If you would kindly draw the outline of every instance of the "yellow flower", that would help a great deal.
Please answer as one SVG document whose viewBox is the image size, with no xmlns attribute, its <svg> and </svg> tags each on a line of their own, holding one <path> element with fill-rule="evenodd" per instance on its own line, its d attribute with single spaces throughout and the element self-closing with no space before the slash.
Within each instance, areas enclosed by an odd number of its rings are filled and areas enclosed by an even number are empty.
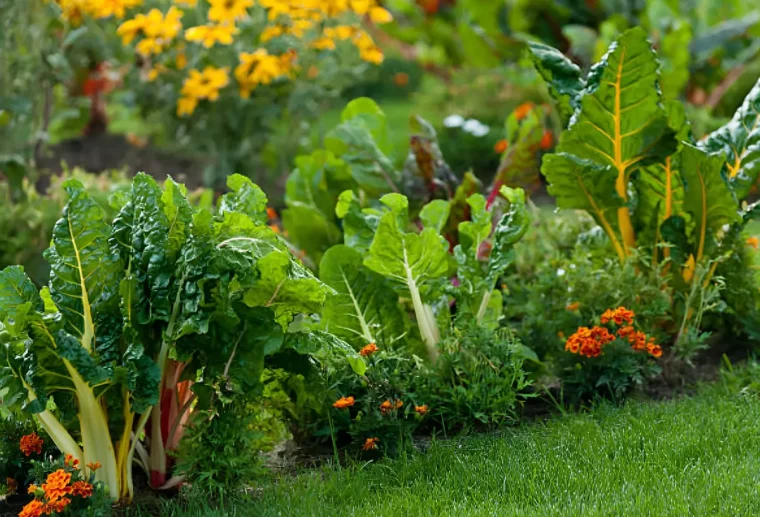
<svg viewBox="0 0 760 517">
<path fill-rule="evenodd" d="M 208 14 L 208 18 L 213 21 L 218 22 L 232 22 L 247 15 L 247 9 L 253 6 L 253 0 L 208 0 L 211 5 Z"/>
<path fill-rule="evenodd" d="M 218 68 L 211 66 L 206 66 L 202 72 L 195 69 L 191 70 L 188 77 L 184 82 L 181 91 L 181 95 L 185 97 L 192 97 L 196 99 L 207 99 L 213 101 L 219 98 L 219 90 L 225 87 L 229 82 L 228 70 L 225 68 Z"/>
<path fill-rule="evenodd" d="M 321 50 L 334 50 L 336 47 L 334 40 L 328 37 L 322 37 L 312 42 L 311 46 L 316 49 Z"/>
<path fill-rule="evenodd" d="M 240 63 L 235 69 L 234 74 L 239 86 L 241 98 L 249 98 L 251 90 L 262 84 L 267 85 L 277 78 L 289 74 L 292 67 L 292 62 L 295 57 L 295 53 L 288 52 L 281 56 L 271 55 L 264 49 L 259 49 L 253 53 L 241 53 L 239 56 Z"/>
<path fill-rule="evenodd" d="M 375 0 L 351 0 L 351 9 L 357 14 L 362 16 L 368 13 L 371 7 Z"/>
<path fill-rule="evenodd" d="M 181 7 L 196 7 L 197 4 L 197 0 L 173 0 L 173 3 Z"/>
<path fill-rule="evenodd" d="M 260 35 L 260 39 L 262 42 L 266 42 L 280 36 L 284 33 L 284 29 L 280 26 L 275 25 L 273 26 L 269 26 L 264 29 Z"/>
<path fill-rule="evenodd" d="M 142 0 L 98 0 L 98 1 L 89 1 L 89 13 L 96 18 L 107 18 L 113 16 L 117 18 L 123 18 L 125 14 L 126 9 L 142 4 Z"/>
<path fill-rule="evenodd" d="M 136 51 L 143 56 L 147 56 L 151 54 L 159 54 L 163 50 L 163 46 L 161 44 L 158 39 L 152 38 L 145 38 L 139 42 L 136 46 Z"/>
<path fill-rule="evenodd" d="M 233 44 L 233 36 L 239 32 L 237 28 L 232 25 L 223 25 L 209 24 L 190 28 L 185 31 L 185 38 L 189 41 L 202 43 L 206 48 L 210 48 L 217 43 L 225 45 Z"/>
<path fill-rule="evenodd" d="M 372 48 L 360 50 L 360 56 L 362 60 L 378 65 L 382 63 L 384 59 L 382 52 L 377 46 Z"/>
<path fill-rule="evenodd" d="M 390 12 L 383 8 L 379 7 L 372 7 L 369 12 L 370 19 L 373 23 L 380 24 L 384 24 L 393 21 L 393 17 Z"/>
<path fill-rule="evenodd" d="M 122 39 L 123 45 L 127 45 L 133 41 L 139 32 L 141 32 L 145 26 L 146 20 L 146 16 L 142 14 L 138 14 L 135 18 L 124 22 L 117 28 L 117 33 Z"/>
<path fill-rule="evenodd" d="M 180 97 L 177 104 L 177 108 L 176 112 L 178 116 L 182 117 L 192 114 L 197 106 L 198 102 L 196 98 L 190 97 Z"/>
</svg>

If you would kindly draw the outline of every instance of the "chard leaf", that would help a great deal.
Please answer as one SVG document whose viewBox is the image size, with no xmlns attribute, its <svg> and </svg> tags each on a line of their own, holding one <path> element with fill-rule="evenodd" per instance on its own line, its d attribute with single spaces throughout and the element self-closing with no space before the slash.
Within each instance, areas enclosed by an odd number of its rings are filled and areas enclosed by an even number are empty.
<svg viewBox="0 0 760 517">
<path fill-rule="evenodd" d="M 491 289 L 499 278 L 514 260 L 514 246 L 527 232 L 531 220 L 525 205 L 525 192 L 521 189 L 512 189 L 503 185 L 500 192 L 509 202 L 509 209 L 502 217 L 494 229 L 493 234 L 493 246 L 489 260 L 486 281 Z"/>
<path fill-rule="evenodd" d="M 440 332 L 432 309 L 429 304 L 435 281 L 445 277 L 449 270 L 448 242 L 432 228 L 423 229 L 420 234 L 403 232 L 406 204 L 400 202 L 399 198 L 386 196 L 382 201 L 392 207 L 392 211 L 383 215 L 367 255 L 364 260 L 364 265 L 371 270 L 392 280 L 394 286 L 403 293 L 408 293 L 412 300 L 421 336 L 427 348 L 431 360 L 435 362 L 438 356 L 437 344 L 440 340 Z"/>
<path fill-rule="evenodd" d="M 348 165 L 358 186 L 374 196 L 394 190 L 402 177 L 386 154 L 391 151 L 384 114 L 371 99 L 362 98 L 349 102 L 342 115 L 342 123 L 325 136 L 324 143 L 325 148 Z"/>
<path fill-rule="evenodd" d="M 419 216 L 424 228 L 432 228 L 436 230 L 436 232 L 441 233 L 448 221 L 452 204 L 448 201 L 442 200 L 433 200 L 425 205 L 421 210 Z"/>
<path fill-rule="evenodd" d="M 335 208 L 336 214 L 343 222 L 344 243 L 349 246 L 363 252 L 367 251 L 371 243 L 383 212 L 379 210 L 367 208 L 362 208 L 356 195 L 352 191 L 348 190 L 342 193 Z"/>
<path fill-rule="evenodd" d="M 334 207 L 341 192 L 352 187 L 351 171 L 344 162 L 331 153 L 323 150 L 316 150 L 311 155 L 299 156 L 295 159 L 296 168 L 289 174 L 286 185 L 285 201 L 289 207 L 300 206 L 311 207 L 321 212 L 325 218 L 331 220 L 334 216 Z M 287 226 L 289 233 L 293 233 L 291 228 Z"/>
<path fill-rule="evenodd" d="M 184 185 L 175 183 L 170 176 L 164 183 L 164 190 L 161 196 L 163 211 L 167 219 L 169 228 L 168 235 L 168 243 L 167 250 L 168 260 L 171 264 L 177 259 L 179 251 L 183 245 L 189 233 L 189 227 L 192 222 L 193 211 L 187 199 L 187 190 Z"/>
<path fill-rule="evenodd" d="M 404 317 L 398 302 L 398 296 L 386 283 L 384 278 L 364 267 L 362 253 L 345 245 L 338 245 L 329 249 L 324 255 L 320 264 L 319 276 L 322 281 L 335 290 L 337 294 L 327 298 L 322 314 L 326 330 L 344 339 L 356 347 L 361 347 L 370 343 L 375 343 L 382 347 L 389 347 L 404 334 Z"/>
<path fill-rule="evenodd" d="M 70 179 L 62 184 L 70 199 L 63 211 L 63 217 L 54 225 L 52 245 L 44 254 L 51 266 L 50 287 L 51 297 L 62 314 L 67 331 L 76 336 L 88 351 L 92 350 L 95 336 L 95 325 L 94 314 L 117 299 L 121 265 L 119 256 L 111 252 L 108 242 L 110 227 L 104 220 L 103 211 L 77 180 Z"/>
<path fill-rule="evenodd" d="M 638 194 L 638 205 L 635 213 L 638 230 L 637 235 L 644 238 L 646 244 L 655 243 L 662 223 L 672 216 L 682 214 L 683 208 L 684 187 L 680 172 L 680 151 L 659 163 L 640 168 L 634 180 L 635 187 Z M 680 102 L 670 101 L 665 104 L 671 129 L 675 131 L 680 141 L 684 141 L 688 138 L 689 128 L 683 106 Z"/>
<path fill-rule="evenodd" d="M 747 197 L 757 182 L 760 175 L 760 81 L 758 81 L 747 96 L 729 123 L 712 133 L 704 140 L 700 142 L 699 147 L 710 153 L 718 152 L 723 153 L 726 157 L 725 173 L 738 199 L 742 200 Z"/>
<path fill-rule="evenodd" d="M 444 241 L 433 228 L 424 229 L 420 234 L 406 233 L 399 227 L 399 220 L 392 211 L 382 216 L 376 233 L 364 262 L 369 269 L 391 279 L 399 285 L 408 288 L 410 284 L 421 285 L 428 281 L 444 277 L 449 269 L 447 247 Z"/>
<path fill-rule="evenodd" d="M 664 99 L 677 99 L 688 82 L 690 73 L 689 68 L 691 57 L 689 45 L 692 39 L 692 29 L 690 24 L 684 21 L 678 21 L 676 26 L 666 33 L 662 39 L 659 50 L 662 62 L 661 78 L 659 82 Z"/>
<path fill-rule="evenodd" d="M 476 255 L 481 244 L 490 236 L 492 228 L 491 214 L 486 208 L 486 198 L 480 194 L 474 194 L 467 199 L 467 202 L 470 207 L 470 221 L 465 221 L 460 223 L 458 228 L 460 245 L 464 251 L 472 250 Z"/>
<path fill-rule="evenodd" d="M 282 211 L 282 217 L 283 227 L 287 229 L 288 240 L 314 260 L 319 261 L 324 253 L 330 246 L 340 243 L 342 235 L 337 225 L 322 212 L 315 207 L 304 205 L 291 205 L 290 207 Z"/>
<path fill-rule="evenodd" d="M 705 249 L 710 236 L 715 236 L 725 226 L 740 220 L 737 204 L 728 185 L 723 178 L 721 172 L 725 160 L 720 155 L 710 155 L 706 152 L 688 144 L 684 144 L 681 154 L 681 172 L 686 186 L 683 206 L 685 211 L 690 214 L 695 225 L 691 240 L 696 251 L 695 261 L 699 262 L 705 254 Z"/>
<path fill-rule="evenodd" d="M 330 333 L 313 330 L 309 332 L 297 332 L 285 334 L 285 347 L 292 349 L 297 353 L 310 356 L 318 362 L 322 368 L 328 371 L 335 371 L 343 359 L 348 362 L 355 374 L 361 376 L 366 373 L 367 366 L 363 358 L 347 343 Z"/>
<path fill-rule="evenodd" d="M 542 170 L 551 184 L 550 192 L 557 197 L 560 208 L 582 208 L 589 210 L 608 235 L 621 259 L 629 255 L 629 248 L 635 247 L 635 237 L 628 206 L 628 186 L 631 172 L 641 167 L 662 161 L 676 150 L 677 143 L 668 124 L 666 113 L 660 103 L 660 95 L 657 85 L 657 61 L 642 29 L 636 28 L 625 32 L 610 48 L 601 61 L 592 67 L 580 100 L 580 106 L 567 131 L 563 132 L 555 155 L 545 157 Z"/>
<path fill-rule="evenodd" d="M 250 307 L 269 307 L 274 310 L 277 322 L 285 329 L 296 314 L 303 313 L 308 314 L 319 313 L 325 301 L 327 295 L 331 293 L 331 289 L 318 280 L 305 268 L 293 260 L 289 253 L 278 251 L 272 251 L 258 260 L 257 266 L 260 276 L 257 282 L 244 295 L 244 303 Z"/>
<path fill-rule="evenodd" d="M 581 69 L 555 48 L 536 42 L 528 42 L 534 64 L 537 70 L 547 84 L 550 93 L 557 101 L 558 109 L 563 121 L 563 125 L 567 124 L 573 114 L 580 106 L 580 96 L 585 85 L 581 75 Z"/>
<path fill-rule="evenodd" d="M 259 224 L 266 224 L 268 219 L 266 210 L 267 206 L 267 198 L 263 191 L 248 178 L 239 174 L 233 174 L 227 177 L 227 186 L 232 191 L 221 197 L 219 207 L 220 214 L 231 212 L 239 212 L 247 215 L 254 221 Z"/>
</svg>

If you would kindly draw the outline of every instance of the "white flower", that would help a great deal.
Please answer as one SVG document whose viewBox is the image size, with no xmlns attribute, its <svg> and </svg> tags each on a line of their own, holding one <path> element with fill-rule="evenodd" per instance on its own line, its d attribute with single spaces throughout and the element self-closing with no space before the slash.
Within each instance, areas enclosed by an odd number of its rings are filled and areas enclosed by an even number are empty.
<svg viewBox="0 0 760 517">
<path fill-rule="evenodd" d="M 566 270 L 562 268 L 558 268 L 556 273 L 559 277 L 563 276 L 566 274 Z"/>
<path fill-rule="evenodd" d="M 475 119 L 470 119 L 465 122 L 463 126 L 463 130 L 477 137 L 481 137 L 486 135 L 490 132 L 490 128 L 479 121 Z"/>
<path fill-rule="evenodd" d="M 465 120 L 462 116 L 456 114 L 448 116 L 444 119 L 443 123 L 445 127 L 450 128 L 455 128 L 460 127 L 464 124 Z"/>
</svg>

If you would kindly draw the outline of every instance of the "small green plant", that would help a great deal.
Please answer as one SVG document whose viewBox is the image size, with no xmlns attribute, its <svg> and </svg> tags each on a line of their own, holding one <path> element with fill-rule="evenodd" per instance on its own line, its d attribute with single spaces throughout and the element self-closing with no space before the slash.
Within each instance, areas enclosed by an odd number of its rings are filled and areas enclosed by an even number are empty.
<svg viewBox="0 0 760 517">
<path fill-rule="evenodd" d="M 447 432 L 473 428 L 479 426 L 496 426 L 518 422 L 522 405 L 530 395 L 526 392 L 532 383 L 523 369 L 523 363 L 528 359 L 536 359 L 535 354 L 520 343 L 511 330 L 505 329 L 492 330 L 485 327 L 470 324 L 461 329 L 455 329 L 441 345 L 441 355 L 437 364 L 426 372 L 422 381 L 424 386 L 418 390 L 429 405 L 430 416 Z"/>
</svg>

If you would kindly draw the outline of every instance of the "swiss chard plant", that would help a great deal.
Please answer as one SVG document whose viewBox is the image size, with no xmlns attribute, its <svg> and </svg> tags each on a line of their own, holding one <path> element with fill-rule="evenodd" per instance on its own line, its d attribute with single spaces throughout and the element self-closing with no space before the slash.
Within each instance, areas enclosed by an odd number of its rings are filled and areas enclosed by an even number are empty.
<svg viewBox="0 0 760 517">
<path fill-rule="evenodd" d="M 653 263 L 668 259 L 674 265 L 672 286 L 686 293 L 696 281 L 707 287 L 719 262 L 725 257 L 725 236 L 730 225 L 745 225 L 741 205 L 757 181 L 760 134 L 760 84 L 753 89 L 731 122 L 699 143 L 692 140 L 682 105 L 673 101 L 663 102 L 658 84 L 658 59 L 643 30 L 637 28 L 625 32 L 584 78 L 578 68 L 558 51 L 540 44 L 531 44 L 536 67 L 547 83 L 568 125 L 554 153 L 545 157 L 542 170 L 559 207 L 586 210 L 604 231 L 620 261 L 626 261 L 636 247 L 650 248 Z"/>
<path fill-rule="evenodd" d="M 328 301 L 323 314 L 323 323 L 329 331 L 342 336 L 357 346 L 373 343 L 389 346 L 400 341 L 421 340 L 431 361 L 435 362 L 439 354 L 438 345 L 451 328 L 452 305 L 455 314 L 493 328 L 497 326 L 502 312 L 501 292 L 495 289 L 497 281 L 514 259 L 513 247 L 526 231 L 529 223 L 523 191 L 501 187 L 505 201 L 486 209 L 486 199 L 478 193 L 467 197 L 468 219 L 457 224 L 458 242 L 454 247 L 442 234 L 451 223 L 458 201 L 434 200 L 422 207 L 417 218 L 410 218 L 408 199 L 400 194 L 389 194 L 381 198 L 382 209 L 362 209 L 350 190 L 341 195 L 338 212 L 343 217 L 345 243 L 330 248 L 324 255 L 320 264 L 320 278 L 339 293 Z M 415 317 L 410 321 L 398 300 L 408 300 Z"/>
<path fill-rule="evenodd" d="M 75 179 L 63 184 L 70 198 L 54 230 L 52 245 L 45 255 L 52 269 L 48 286 L 39 291 L 17 265 L 0 272 L 0 341 L 3 347 L 1 388 L 9 388 L 4 402 L 23 407 L 35 414 L 56 445 L 83 465 L 101 463 L 95 478 L 105 484 L 112 499 L 131 500 L 133 460 L 149 471 L 153 487 L 170 486 L 180 480 L 171 478 L 169 451 L 177 447 L 192 411 L 207 415 L 217 403 L 257 391 L 266 358 L 282 352 L 316 356 L 349 354 L 356 365 L 362 361 L 349 345 L 332 336 L 288 330 L 295 316 L 317 313 L 333 291 L 296 260 L 280 237 L 266 225 L 266 197 L 258 187 L 239 175 L 228 178 L 230 192 L 221 198 L 216 214 L 189 204 L 184 187 L 168 179 L 163 190 L 148 175 L 138 174 L 115 220 L 106 221 L 101 209 Z"/>
</svg>

